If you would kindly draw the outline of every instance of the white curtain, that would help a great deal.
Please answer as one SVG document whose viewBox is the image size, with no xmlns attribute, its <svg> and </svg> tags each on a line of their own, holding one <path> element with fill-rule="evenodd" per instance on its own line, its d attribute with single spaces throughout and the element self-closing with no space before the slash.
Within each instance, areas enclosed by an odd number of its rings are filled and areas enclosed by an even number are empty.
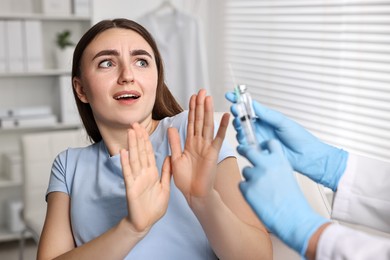
<svg viewBox="0 0 390 260">
<path fill-rule="evenodd" d="M 236 83 L 246 84 L 253 97 L 264 104 L 280 111 L 299 122 L 322 140 L 353 152 L 390 161 L 390 1 L 360 0 L 274 0 L 270 1 L 252 0 L 227 0 L 225 8 L 225 67 L 226 89 L 233 90 L 233 84 L 229 64 L 233 69 Z"/>
</svg>

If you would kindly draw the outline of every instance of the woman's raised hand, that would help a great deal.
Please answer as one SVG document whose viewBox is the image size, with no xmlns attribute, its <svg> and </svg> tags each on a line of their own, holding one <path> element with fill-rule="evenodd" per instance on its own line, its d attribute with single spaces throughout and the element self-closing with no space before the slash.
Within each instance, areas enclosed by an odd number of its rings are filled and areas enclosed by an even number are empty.
<svg viewBox="0 0 390 260">
<path fill-rule="evenodd" d="M 216 172 L 218 155 L 222 145 L 229 122 L 229 114 L 224 114 L 221 121 L 217 134 L 214 139 L 214 111 L 212 97 L 206 95 L 206 90 L 200 90 L 198 94 L 191 97 L 189 105 L 189 110 L 187 132 L 187 136 L 185 144 L 184 151 L 181 150 L 181 144 L 179 135 L 177 129 L 171 127 L 168 131 L 169 141 L 172 152 L 171 160 L 173 177 L 176 185 L 185 196 L 190 206 L 193 199 L 205 199 L 209 195 L 214 188 L 214 183 Z"/>
<path fill-rule="evenodd" d="M 166 213 L 170 192 L 170 157 L 166 158 L 162 167 L 161 179 L 160 179 L 153 149 L 147 131 L 136 122 L 128 132 L 128 152 L 124 148 L 120 152 L 121 163 L 126 189 L 126 193 L 128 208 L 128 220 L 134 232 L 146 234 L 154 223 L 162 217 Z"/>
</svg>

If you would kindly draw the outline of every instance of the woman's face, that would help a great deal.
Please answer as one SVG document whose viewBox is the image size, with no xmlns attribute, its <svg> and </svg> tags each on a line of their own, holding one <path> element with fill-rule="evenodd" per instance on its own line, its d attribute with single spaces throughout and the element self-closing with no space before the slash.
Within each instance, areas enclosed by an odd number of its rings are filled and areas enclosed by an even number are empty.
<svg viewBox="0 0 390 260">
<path fill-rule="evenodd" d="M 115 128 L 127 128 L 134 122 L 138 122 L 143 125 L 147 125 L 151 119 L 151 113 L 155 102 L 158 77 L 157 68 L 153 51 L 147 42 L 136 32 L 128 29 L 113 28 L 105 31 L 100 34 L 88 45 L 83 54 L 81 62 L 81 78 L 74 79 L 74 85 L 80 99 L 83 103 L 89 103 L 92 109 L 98 127 Z"/>
</svg>

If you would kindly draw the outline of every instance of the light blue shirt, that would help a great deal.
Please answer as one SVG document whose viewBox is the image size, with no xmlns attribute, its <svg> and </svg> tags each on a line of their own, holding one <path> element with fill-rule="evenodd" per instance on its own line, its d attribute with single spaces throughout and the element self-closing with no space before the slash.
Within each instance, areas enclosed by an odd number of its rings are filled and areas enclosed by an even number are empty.
<svg viewBox="0 0 390 260">
<path fill-rule="evenodd" d="M 124 182 L 121 168 L 119 155 L 110 157 L 107 149 L 103 141 L 83 148 L 70 148 L 60 153 L 54 161 L 47 194 L 56 191 L 67 193 L 70 197 L 71 206 L 70 213 L 73 234 L 77 247 L 95 238 L 110 229 L 128 214 Z M 130 252 L 125 259 L 217 259 L 199 222 L 188 205 L 182 193 L 174 184 L 172 179 L 169 204 L 166 214 L 154 225 L 150 231 Z M 168 127 L 174 127 L 178 129 L 183 147 L 185 142 L 188 112 L 187 111 L 173 117 L 163 119 L 150 137 L 155 153 L 157 165 L 160 173 L 164 159 L 170 152 L 167 134 Z M 218 162 L 230 156 L 234 156 L 234 151 L 228 144 L 224 143 L 220 152 Z"/>
</svg>

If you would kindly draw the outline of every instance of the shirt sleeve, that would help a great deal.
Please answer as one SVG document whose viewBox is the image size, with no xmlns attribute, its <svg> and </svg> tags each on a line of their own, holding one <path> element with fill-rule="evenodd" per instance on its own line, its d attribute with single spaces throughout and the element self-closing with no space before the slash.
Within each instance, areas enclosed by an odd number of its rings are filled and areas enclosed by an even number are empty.
<svg viewBox="0 0 390 260">
<path fill-rule="evenodd" d="M 66 162 L 67 152 L 68 150 L 65 151 L 60 153 L 55 159 L 52 166 L 49 182 L 48 188 L 46 194 L 46 200 L 48 194 L 56 191 L 63 192 L 69 194 L 69 192 L 66 183 Z"/>
<path fill-rule="evenodd" d="M 346 259 L 363 260 L 375 259 L 378 260 L 386 260 L 390 259 L 390 238 L 378 237 L 366 234 L 338 224 L 332 224 L 324 230 L 319 240 L 316 255 L 316 260 L 342 260 Z"/>
<path fill-rule="evenodd" d="M 350 154 L 346 170 L 340 181 L 334 200 L 333 205 L 332 218 L 338 220 L 354 224 L 363 225 L 383 232 L 390 233 L 390 162 L 387 162 L 362 156 Z"/>
</svg>

